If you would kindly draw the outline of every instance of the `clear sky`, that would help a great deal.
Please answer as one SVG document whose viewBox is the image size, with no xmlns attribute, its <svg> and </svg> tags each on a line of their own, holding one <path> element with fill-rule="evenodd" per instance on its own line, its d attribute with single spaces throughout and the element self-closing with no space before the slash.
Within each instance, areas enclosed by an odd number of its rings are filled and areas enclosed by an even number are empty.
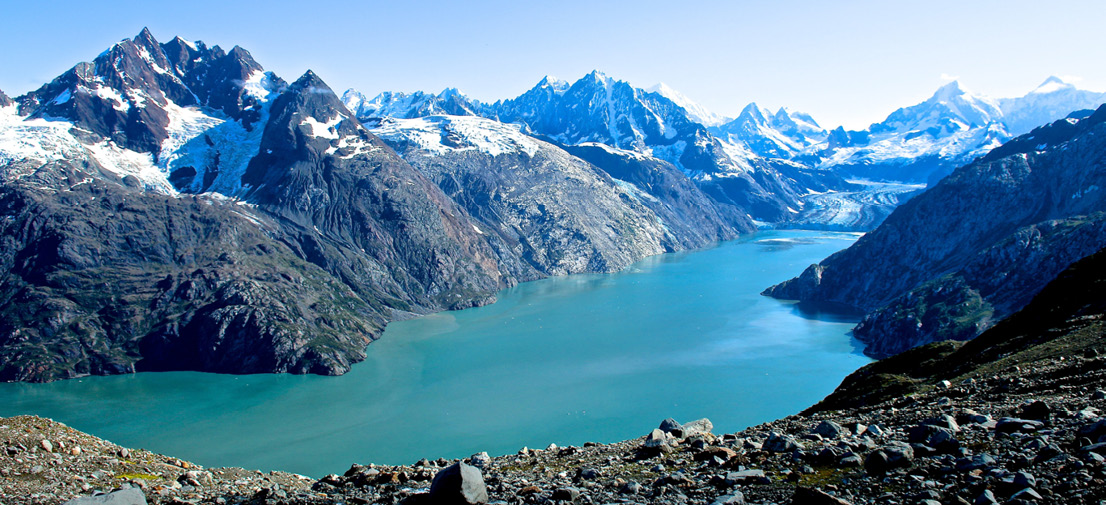
<svg viewBox="0 0 1106 505">
<path fill-rule="evenodd" d="M 469 0 L 311 1 L 193 0 L 182 2 L 62 1 L 44 3 L 7 1 L 3 3 L 4 28 L 0 32 L 0 88 L 12 97 L 34 89 L 81 61 L 89 61 L 113 43 L 134 36 L 146 25 L 163 43 L 176 35 L 229 49 L 237 44 L 249 50 L 263 66 L 290 81 L 311 68 L 339 92 L 352 86 L 369 95 L 382 91 L 434 91 L 453 86 L 482 101 L 518 96 L 548 74 L 572 81 L 594 69 L 644 88 L 663 81 L 716 113 L 733 116 L 750 100 L 772 109 L 782 106 L 811 113 L 824 126 L 864 127 L 898 108 L 922 101 L 953 76 L 967 89 L 994 97 L 1021 96 L 1051 75 L 1076 77 L 1081 87 L 1106 91 L 1106 3 L 1101 0 L 903 1 L 740 1 L 593 1 Z"/>
</svg>

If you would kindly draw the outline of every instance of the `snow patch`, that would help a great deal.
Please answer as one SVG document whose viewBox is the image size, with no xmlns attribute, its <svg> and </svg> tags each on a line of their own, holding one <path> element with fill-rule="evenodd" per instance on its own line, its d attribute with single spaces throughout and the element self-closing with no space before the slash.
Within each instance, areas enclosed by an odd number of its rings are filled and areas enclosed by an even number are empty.
<svg viewBox="0 0 1106 505">
<path fill-rule="evenodd" d="M 478 151 L 493 156 L 521 152 L 531 156 L 535 155 L 540 148 L 538 141 L 522 133 L 520 125 L 502 123 L 492 120 L 471 116 L 455 116 L 437 115 L 411 119 L 387 119 L 370 131 L 379 137 L 396 142 L 406 142 L 420 149 L 438 154 L 443 154 L 458 151 Z"/>
</svg>

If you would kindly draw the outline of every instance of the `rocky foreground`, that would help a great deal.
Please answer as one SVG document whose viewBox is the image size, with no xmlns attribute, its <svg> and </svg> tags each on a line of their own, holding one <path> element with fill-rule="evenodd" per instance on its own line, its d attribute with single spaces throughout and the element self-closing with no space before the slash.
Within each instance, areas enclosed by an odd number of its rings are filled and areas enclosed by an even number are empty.
<svg viewBox="0 0 1106 505">
<path fill-rule="evenodd" d="M 571 502 L 575 503 L 828 504 L 988 504 L 992 503 L 1099 504 L 1106 500 L 1106 404 L 1106 357 L 1089 354 L 1084 357 L 1050 358 L 951 384 L 944 381 L 906 397 L 871 406 L 788 417 L 731 434 L 714 434 L 709 420 L 680 424 L 668 419 L 643 438 L 610 444 L 520 450 L 517 454 L 495 457 L 479 454 L 463 460 L 422 460 L 409 466 L 354 465 L 343 475 L 330 475 L 318 480 L 286 473 L 266 473 L 235 468 L 204 469 L 185 461 L 140 450 L 127 449 L 46 419 L 26 416 L 0 419 L 0 501 L 9 504 L 103 503 L 212 504 L 527 503 Z"/>
</svg>

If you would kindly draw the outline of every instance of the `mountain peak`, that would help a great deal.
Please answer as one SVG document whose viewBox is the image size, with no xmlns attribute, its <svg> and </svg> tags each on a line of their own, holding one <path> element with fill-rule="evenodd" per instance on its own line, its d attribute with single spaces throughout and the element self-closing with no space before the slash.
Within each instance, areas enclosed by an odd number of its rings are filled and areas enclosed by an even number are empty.
<svg viewBox="0 0 1106 505">
<path fill-rule="evenodd" d="M 1067 89 L 1074 89 L 1075 86 L 1059 77 L 1055 76 L 1049 76 L 1044 82 L 1032 91 L 1029 93 L 1042 94 L 1051 93 Z"/>
<path fill-rule="evenodd" d="M 317 88 L 324 89 L 332 94 L 334 93 L 325 82 L 316 74 L 312 70 L 308 69 L 301 77 L 294 82 L 293 86 L 300 88 L 312 87 Z"/>
</svg>

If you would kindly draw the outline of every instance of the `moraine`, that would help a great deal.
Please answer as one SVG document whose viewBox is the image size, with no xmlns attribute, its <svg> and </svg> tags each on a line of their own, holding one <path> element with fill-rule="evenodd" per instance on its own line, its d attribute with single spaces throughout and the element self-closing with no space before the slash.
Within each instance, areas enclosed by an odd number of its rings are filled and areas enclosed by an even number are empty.
<svg viewBox="0 0 1106 505">
<path fill-rule="evenodd" d="M 0 384 L 0 416 L 37 413 L 124 445 L 171 454 L 209 466 L 231 465 L 266 470 L 279 469 L 315 476 L 344 471 L 352 461 L 400 464 L 423 458 L 462 457 L 481 451 L 503 455 L 525 446 L 578 445 L 588 441 L 607 442 L 639 436 L 661 418 L 691 419 L 709 416 L 721 434 L 794 413 L 822 399 L 849 373 L 870 360 L 859 354 L 848 336 L 852 321 L 801 314 L 794 305 L 760 296 L 760 291 L 853 242 L 855 235 L 802 231 L 762 232 L 706 250 L 654 256 L 613 275 L 575 275 L 531 282 L 500 292 L 497 304 L 390 324 L 382 339 L 369 347 L 368 360 L 341 377 L 278 375 L 222 375 L 180 372 L 94 377 L 43 384 Z"/>
</svg>

